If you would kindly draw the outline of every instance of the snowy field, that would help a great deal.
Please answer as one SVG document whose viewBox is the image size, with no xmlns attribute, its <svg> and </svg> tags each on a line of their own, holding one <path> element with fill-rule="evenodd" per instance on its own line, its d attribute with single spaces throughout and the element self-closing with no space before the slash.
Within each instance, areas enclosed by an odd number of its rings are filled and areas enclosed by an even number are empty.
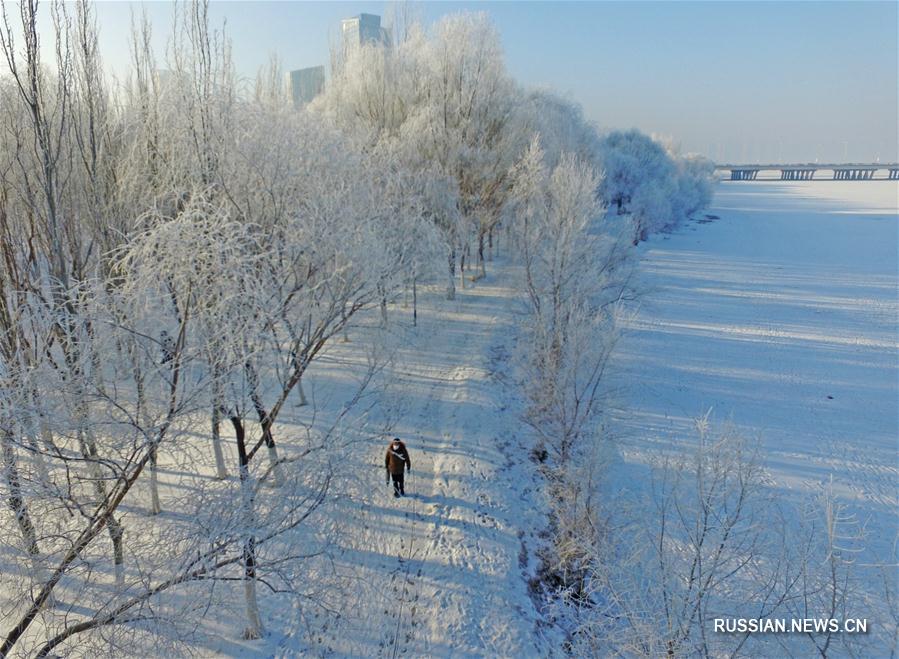
<svg viewBox="0 0 899 659">
<path fill-rule="evenodd" d="M 721 182 L 710 209 L 671 235 L 657 235 L 640 247 L 644 294 L 617 351 L 615 383 L 624 391 L 613 427 L 625 461 L 636 468 L 696 440 L 694 420 L 711 409 L 714 421 L 730 423 L 746 438 L 760 441 L 767 469 L 780 496 L 797 499 L 816 494 L 831 481 L 839 499 L 848 503 L 865 533 L 869 553 L 859 561 L 889 562 L 897 539 L 897 376 L 897 314 L 897 182 L 755 182 Z"/>
</svg>

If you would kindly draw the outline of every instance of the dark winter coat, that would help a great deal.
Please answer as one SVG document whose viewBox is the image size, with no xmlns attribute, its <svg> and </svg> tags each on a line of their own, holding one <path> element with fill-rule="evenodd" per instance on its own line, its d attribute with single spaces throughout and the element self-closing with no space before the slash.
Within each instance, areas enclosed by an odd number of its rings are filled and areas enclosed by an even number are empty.
<svg viewBox="0 0 899 659">
<path fill-rule="evenodd" d="M 394 449 L 394 442 L 392 441 L 388 447 L 385 457 L 385 466 L 389 473 L 393 475 L 400 475 L 404 473 L 404 470 L 411 470 L 411 462 L 408 452 L 404 443 L 400 441 L 398 449 Z"/>
</svg>

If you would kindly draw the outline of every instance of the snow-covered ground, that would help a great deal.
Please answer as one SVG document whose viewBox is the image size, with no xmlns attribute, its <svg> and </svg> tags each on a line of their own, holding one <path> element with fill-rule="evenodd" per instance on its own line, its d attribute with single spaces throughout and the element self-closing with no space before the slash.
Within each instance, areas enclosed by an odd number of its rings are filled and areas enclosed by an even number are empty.
<svg viewBox="0 0 899 659">
<path fill-rule="evenodd" d="M 625 462 L 636 467 L 696 440 L 694 420 L 711 409 L 715 421 L 730 422 L 748 439 L 760 439 L 766 466 L 781 497 L 799 498 L 817 493 L 832 477 L 835 494 L 851 506 L 866 534 L 870 560 L 886 561 L 897 539 L 897 443 L 899 436 L 897 257 L 897 182 L 754 182 L 719 183 L 711 209 L 670 235 L 656 235 L 640 248 L 644 294 L 616 353 L 615 383 L 625 391 L 613 427 Z"/>
<path fill-rule="evenodd" d="M 317 516 L 333 520 L 336 542 L 326 548 L 326 555 L 309 560 L 310 580 L 339 583 L 345 592 L 322 597 L 333 609 L 326 613 L 311 602 L 302 611 L 281 607 L 278 595 L 261 592 L 261 604 L 273 633 L 262 642 L 241 642 L 225 625 L 219 641 L 206 642 L 198 651 L 251 656 L 295 656 L 301 652 L 319 656 L 534 656 L 543 654 L 534 605 L 528 594 L 527 572 L 534 567 L 535 534 L 546 525 L 537 482 L 527 452 L 513 385 L 505 382 L 519 299 L 513 288 L 514 268 L 501 259 L 489 264 L 489 278 L 459 293 L 456 301 L 446 301 L 442 285 L 419 291 L 419 327 L 411 326 L 411 308 L 391 307 L 388 342 L 394 357 L 380 379 L 387 388 L 373 387 L 371 398 L 358 403 L 360 408 L 370 407 L 366 422 L 373 435 L 355 441 L 349 451 L 341 451 L 339 473 L 351 475 L 335 481 L 325 510 Z M 309 374 L 306 389 L 323 418 L 333 412 L 366 362 L 364 334 L 377 332 L 372 326 L 351 330 L 351 343 L 337 343 Z M 385 481 L 384 458 L 387 438 L 395 434 L 407 443 L 412 465 L 405 498 L 395 499 Z M 302 407 L 295 410 L 298 420 L 312 411 Z"/>
<path fill-rule="evenodd" d="M 489 276 L 447 302 L 440 286 L 419 290 L 419 326 L 411 327 L 410 308 L 392 305 L 383 351 L 394 356 L 338 435 L 330 459 L 336 475 L 328 499 L 309 524 L 287 538 L 285 549 L 308 554 L 308 591 L 297 606 L 280 594 L 260 588 L 260 604 L 269 635 L 258 641 L 240 641 L 243 616 L 239 583 L 219 585 L 220 615 L 203 620 L 192 648 L 200 656 L 542 656 L 558 642 L 546 639 L 527 587 L 546 514 L 510 365 L 522 306 L 515 290 L 516 268 L 500 258 L 489 264 Z M 755 182 L 720 183 L 712 208 L 673 234 L 656 236 L 639 248 L 643 295 L 619 345 L 608 389 L 622 392 L 617 412 L 607 425 L 625 461 L 616 478 L 636 476 L 659 455 L 677 451 L 695 440 L 694 419 L 712 408 L 714 420 L 731 422 L 748 437 L 759 437 L 773 486 L 786 497 L 817 493 L 832 477 L 838 496 L 852 503 L 866 529 L 872 557 L 886 557 L 897 536 L 897 315 L 897 184 L 893 182 Z M 337 341 L 307 374 L 306 393 L 315 404 L 286 412 L 277 433 L 286 456 L 306 423 L 319 431 L 332 422 L 364 370 L 378 318 L 373 311 L 345 344 Z M 385 483 L 383 461 L 387 438 L 395 434 L 408 442 L 413 468 L 406 498 L 394 499 Z M 166 464 L 161 476 L 165 510 L 173 510 L 175 493 L 193 478 Z"/>
<path fill-rule="evenodd" d="M 831 477 L 840 497 L 853 502 L 866 525 L 871 551 L 885 557 L 896 538 L 897 436 L 897 184 L 884 182 L 726 182 L 719 185 L 712 209 L 673 234 L 656 236 L 640 248 L 643 298 L 621 341 L 609 389 L 623 391 L 621 410 L 609 425 L 627 465 L 640 469 L 659 455 L 695 441 L 694 419 L 712 408 L 715 420 L 730 421 L 747 436 L 760 438 L 774 486 L 794 495 L 816 494 Z M 393 500 L 383 479 L 383 438 L 368 439 L 356 450 L 358 479 L 352 489 L 335 497 L 329 511 L 343 528 L 339 549 L 329 558 L 336 573 L 351 575 L 357 584 L 336 618 L 328 615 L 311 648 L 298 641 L 307 631 L 290 612 L 269 611 L 295 631 L 270 640 L 263 652 L 289 656 L 299 650 L 357 656 L 536 656 L 546 651 L 527 586 L 537 534 L 546 522 L 513 386 L 499 381 L 508 372 L 517 319 L 514 269 L 500 261 L 492 264 L 489 277 L 447 303 L 437 288 L 424 294 L 419 328 L 409 327 L 408 312 L 397 305 L 391 324 L 399 347 L 386 379 L 395 385 L 381 395 L 371 414 L 408 442 L 414 467 L 407 499 Z M 361 342 L 338 346 L 311 376 L 320 391 L 359 367 Z"/>
</svg>

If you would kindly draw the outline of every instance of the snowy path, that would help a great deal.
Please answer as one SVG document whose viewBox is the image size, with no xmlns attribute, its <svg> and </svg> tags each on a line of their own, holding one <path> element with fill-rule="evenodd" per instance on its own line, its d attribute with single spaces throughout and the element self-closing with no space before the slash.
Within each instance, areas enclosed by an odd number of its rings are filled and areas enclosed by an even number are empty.
<svg viewBox="0 0 899 659">
<path fill-rule="evenodd" d="M 521 517 L 505 504 L 515 488 L 499 443 L 504 439 L 504 428 L 515 427 L 518 420 L 505 415 L 507 406 L 501 397 L 502 388 L 491 381 L 491 351 L 511 333 L 512 321 L 509 302 L 515 295 L 506 286 L 484 283 L 461 294 L 458 309 L 435 318 L 425 368 L 411 368 L 404 381 L 409 392 L 428 392 L 414 401 L 396 433 L 407 438 L 416 457 L 409 499 L 399 502 L 408 510 L 406 518 L 411 522 L 410 537 L 422 539 L 409 546 L 401 536 L 388 541 L 387 553 L 400 555 L 409 550 L 420 555 L 416 578 L 422 580 L 418 594 L 418 609 L 426 620 L 427 629 L 420 641 L 404 648 L 414 654 L 466 654 L 520 656 L 532 649 L 530 638 L 533 631 L 524 609 L 531 607 L 517 559 L 520 547 L 517 531 Z M 437 345 L 447 360 L 438 366 L 433 365 Z M 402 362 L 415 362 L 412 354 Z"/>
<path fill-rule="evenodd" d="M 627 391 L 616 427 L 627 463 L 637 465 L 695 439 L 691 421 L 711 408 L 715 421 L 731 421 L 749 438 L 760 437 L 770 473 L 783 496 L 814 493 L 832 477 L 838 496 L 853 504 L 867 530 L 871 548 L 884 557 L 897 537 L 897 405 L 899 331 L 897 293 L 897 183 L 884 181 L 862 183 L 813 181 L 806 183 L 721 183 L 707 217 L 668 236 L 657 236 L 640 248 L 646 295 L 617 353 L 618 378 Z"/>
<path fill-rule="evenodd" d="M 315 652 L 355 656 L 531 656 L 538 652 L 534 638 L 536 617 L 521 561 L 524 530 L 543 527 L 526 452 L 518 446 L 520 421 L 512 392 L 496 379 L 495 369 L 503 370 L 515 322 L 511 267 L 491 262 L 488 279 L 460 292 L 456 301 L 447 302 L 436 288 L 422 298 L 418 329 L 406 328 L 390 377 L 396 384 L 381 404 L 383 415 L 396 417 L 392 432 L 407 442 L 413 469 L 406 485 L 407 497 L 395 500 L 385 482 L 383 438 L 369 442 L 357 493 L 341 500 L 333 514 L 344 525 L 337 569 L 351 572 L 357 581 L 357 597 L 343 616 L 343 622 L 324 633 Z M 282 648 L 288 656 L 291 639 L 283 640 Z M 398 307 L 392 314 L 409 314 Z M 351 355 L 353 343 L 343 349 Z"/>
</svg>

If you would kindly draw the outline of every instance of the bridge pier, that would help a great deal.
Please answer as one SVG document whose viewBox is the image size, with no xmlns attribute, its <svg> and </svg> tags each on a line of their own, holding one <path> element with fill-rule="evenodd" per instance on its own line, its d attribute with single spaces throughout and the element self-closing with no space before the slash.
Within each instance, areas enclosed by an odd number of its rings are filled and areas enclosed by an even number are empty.
<svg viewBox="0 0 899 659">
<path fill-rule="evenodd" d="M 742 180 L 755 180 L 757 176 L 759 169 L 731 169 L 731 180 L 735 181 Z"/>
<path fill-rule="evenodd" d="M 856 168 L 834 169 L 834 180 L 872 180 L 877 168 Z M 899 170 L 890 169 L 890 179 L 894 177 L 893 171 L 899 172 Z M 899 178 L 899 173 L 897 173 L 896 178 Z"/>
<path fill-rule="evenodd" d="M 781 180 L 812 180 L 817 169 L 811 168 L 790 168 L 788 169 L 781 169 Z"/>
<path fill-rule="evenodd" d="M 891 180 L 899 180 L 899 168 L 890 168 L 889 171 L 888 179 Z"/>
</svg>

